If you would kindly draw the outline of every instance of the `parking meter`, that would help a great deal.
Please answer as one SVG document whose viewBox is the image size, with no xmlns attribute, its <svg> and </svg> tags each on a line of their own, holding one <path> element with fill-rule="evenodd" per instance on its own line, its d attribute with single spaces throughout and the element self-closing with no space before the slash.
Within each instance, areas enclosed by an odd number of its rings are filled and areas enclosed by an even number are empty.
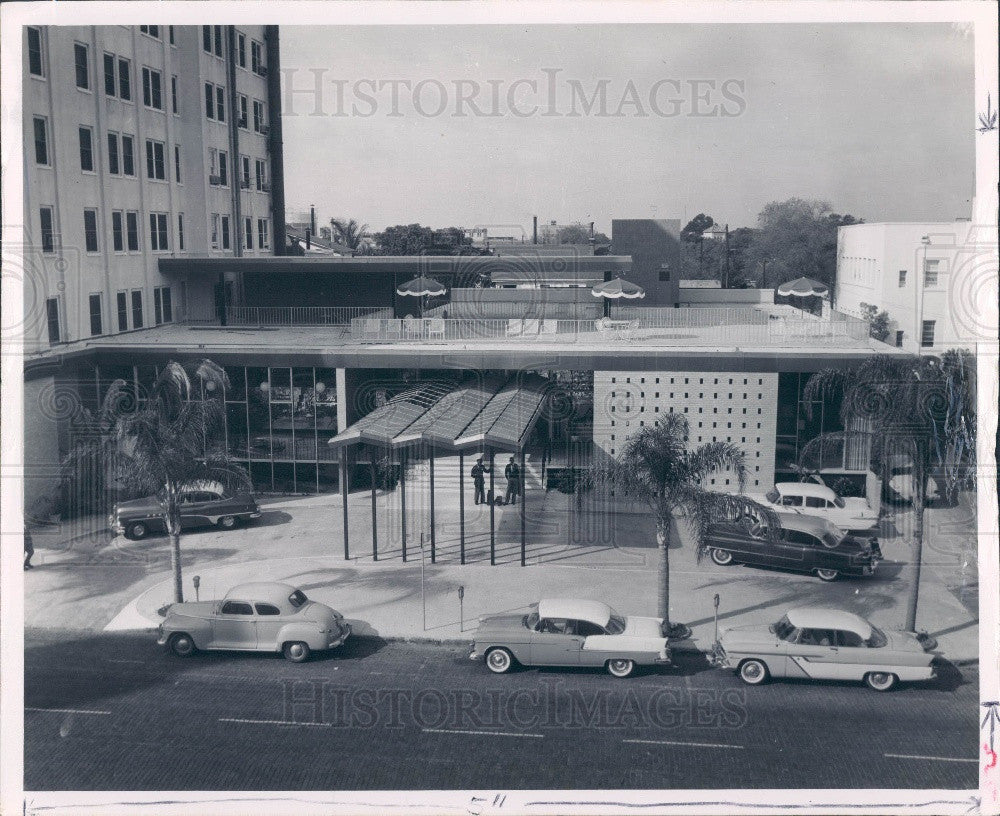
<svg viewBox="0 0 1000 816">
<path fill-rule="evenodd" d="M 196 600 L 200 600 L 199 594 L 200 580 L 200 576 L 196 575 L 192 578 L 196 596 Z"/>
</svg>

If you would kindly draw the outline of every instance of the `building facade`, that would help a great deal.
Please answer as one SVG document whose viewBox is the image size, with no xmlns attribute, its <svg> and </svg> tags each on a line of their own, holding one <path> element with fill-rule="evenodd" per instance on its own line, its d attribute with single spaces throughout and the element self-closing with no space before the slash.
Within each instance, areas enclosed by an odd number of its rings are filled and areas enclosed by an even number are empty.
<svg viewBox="0 0 1000 816">
<path fill-rule="evenodd" d="M 196 279 L 164 275 L 158 263 L 161 258 L 262 256 L 284 247 L 277 26 L 146 26 L 26 27 L 24 33 L 24 99 L 25 349 L 26 353 L 84 339 L 217 315 L 226 301 L 238 297 L 234 278 Z"/>
</svg>

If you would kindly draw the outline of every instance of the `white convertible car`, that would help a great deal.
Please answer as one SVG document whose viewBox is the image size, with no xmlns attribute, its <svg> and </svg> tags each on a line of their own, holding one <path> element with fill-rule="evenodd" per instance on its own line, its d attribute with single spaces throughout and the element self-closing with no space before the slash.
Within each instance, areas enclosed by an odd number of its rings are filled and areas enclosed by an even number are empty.
<svg viewBox="0 0 1000 816">
<path fill-rule="evenodd" d="M 765 494 L 749 495 L 751 499 L 778 512 L 796 513 L 823 518 L 845 531 L 864 533 L 873 531 L 878 526 L 878 514 L 869 504 L 866 499 L 853 497 L 841 497 L 829 487 L 812 482 L 780 482 Z"/>
<path fill-rule="evenodd" d="M 896 631 L 883 632 L 858 615 L 838 609 L 800 608 L 791 610 L 774 624 L 731 628 L 724 632 L 715 646 L 711 661 L 716 667 L 734 670 L 745 683 L 758 686 L 769 678 L 800 678 L 863 681 L 874 690 L 887 691 L 901 681 L 918 681 L 932 679 L 937 671 L 933 663 L 937 641 L 923 633 Z"/>
<path fill-rule="evenodd" d="M 527 614 L 493 616 L 481 619 L 468 657 L 474 660 L 485 658 L 486 666 L 495 673 L 508 672 L 516 662 L 526 666 L 584 666 L 603 667 L 615 677 L 628 677 L 637 665 L 669 665 L 670 653 L 661 618 L 618 615 L 608 604 L 592 600 L 548 599 L 541 601 Z"/>
</svg>

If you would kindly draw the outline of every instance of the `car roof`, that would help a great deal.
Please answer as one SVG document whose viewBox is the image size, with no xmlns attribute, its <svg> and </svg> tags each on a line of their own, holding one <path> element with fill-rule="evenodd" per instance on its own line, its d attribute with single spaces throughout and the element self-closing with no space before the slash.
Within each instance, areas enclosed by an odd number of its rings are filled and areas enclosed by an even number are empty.
<svg viewBox="0 0 1000 816">
<path fill-rule="evenodd" d="M 840 535 L 840 529 L 827 519 L 814 515 L 783 512 L 777 512 L 776 514 L 781 524 L 782 528 L 792 530 L 809 533 L 819 536 L 829 531 Z"/>
<path fill-rule="evenodd" d="M 545 599 L 538 602 L 538 613 L 540 618 L 565 618 L 588 621 L 604 627 L 611 617 L 612 611 L 611 607 L 600 601 L 576 599 Z"/>
<path fill-rule="evenodd" d="M 836 497 L 836 493 L 829 487 L 812 482 L 783 482 L 775 484 L 775 488 L 783 495 L 787 494 L 809 496 L 826 498 L 832 500 Z"/>
<path fill-rule="evenodd" d="M 866 640 L 872 635 L 872 626 L 866 620 L 855 614 L 844 610 L 825 608 L 804 607 L 788 610 L 787 617 L 790 623 L 797 628 L 823 628 L 852 631 Z"/>
<path fill-rule="evenodd" d="M 233 598 L 244 600 L 269 602 L 275 604 L 286 604 L 290 595 L 297 590 L 295 586 L 279 582 L 249 582 L 232 587 L 226 594 L 226 598 Z"/>
</svg>

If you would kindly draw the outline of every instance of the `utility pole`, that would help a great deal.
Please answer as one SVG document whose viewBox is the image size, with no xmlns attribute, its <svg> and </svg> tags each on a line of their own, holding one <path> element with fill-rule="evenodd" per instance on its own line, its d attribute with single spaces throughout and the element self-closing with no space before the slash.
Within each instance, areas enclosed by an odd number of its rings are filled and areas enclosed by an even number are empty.
<svg viewBox="0 0 1000 816">
<path fill-rule="evenodd" d="M 725 226 L 725 269 L 723 287 L 725 289 L 729 288 L 730 270 L 730 260 L 729 237 L 729 229 L 728 222 Z"/>
</svg>

